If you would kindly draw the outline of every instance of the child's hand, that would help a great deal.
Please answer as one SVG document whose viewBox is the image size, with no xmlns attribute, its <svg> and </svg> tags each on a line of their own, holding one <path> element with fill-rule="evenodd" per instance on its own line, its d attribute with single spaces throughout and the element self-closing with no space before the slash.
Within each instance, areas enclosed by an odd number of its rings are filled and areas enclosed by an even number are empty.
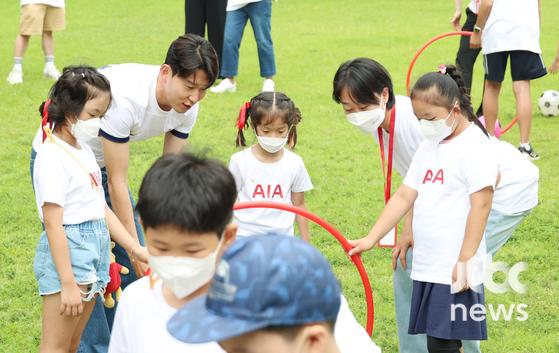
<svg viewBox="0 0 559 353">
<path fill-rule="evenodd" d="M 148 258 L 149 254 L 146 247 L 139 244 L 136 244 L 138 245 L 134 247 L 131 252 L 131 255 L 134 259 L 146 264 L 148 263 Z"/>
<path fill-rule="evenodd" d="M 61 297 L 60 314 L 70 316 L 79 316 L 83 313 L 82 295 L 79 286 L 75 283 L 66 285 L 62 285 L 61 293 Z"/>
<path fill-rule="evenodd" d="M 369 250 L 374 246 L 374 242 L 367 237 L 365 237 L 360 239 L 354 240 L 348 240 L 349 244 L 353 247 L 348 253 L 350 257 L 356 254 L 360 254 L 361 252 Z"/>
<path fill-rule="evenodd" d="M 458 261 L 455 265 L 453 269 L 452 276 L 451 293 L 453 294 L 463 292 L 470 288 L 467 279 L 468 275 L 467 268 L 467 262 Z"/>
</svg>

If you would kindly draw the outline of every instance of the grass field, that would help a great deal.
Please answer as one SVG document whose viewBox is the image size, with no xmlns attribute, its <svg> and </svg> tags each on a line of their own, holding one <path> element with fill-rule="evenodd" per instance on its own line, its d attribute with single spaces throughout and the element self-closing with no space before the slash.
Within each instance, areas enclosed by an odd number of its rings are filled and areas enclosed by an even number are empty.
<svg viewBox="0 0 559 353">
<path fill-rule="evenodd" d="M 449 21 L 453 11 L 453 1 L 391 0 L 281 0 L 273 5 L 273 35 L 278 71 L 276 86 L 296 102 L 303 114 L 297 151 L 304 159 L 315 187 L 307 196 L 308 208 L 333 224 L 350 239 L 364 235 L 383 207 L 382 181 L 378 151 L 371 138 L 359 133 L 345 122 L 341 109 L 331 99 L 332 78 L 341 61 L 360 56 L 372 57 L 383 63 L 392 74 L 396 92 L 405 94 L 405 73 L 414 52 L 429 38 L 451 30 Z M 29 174 L 30 144 L 39 123 L 37 109 L 52 83 L 41 78 L 43 60 L 38 37 L 32 39 L 24 64 L 24 84 L 12 88 L 5 81 L 12 64 L 13 41 L 17 33 L 19 17 L 19 1 L 4 1 L 0 31 L 0 152 L 0 298 L 0 353 L 37 351 L 40 335 L 40 300 L 32 270 L 35 247 L 41 229 L 36 210 Z M 540 169 L 540 204 L 497 256 L 498 260 L 513 264 L 524 260 L 530 266 L 520 279 L 529 286 L 527 294 L 487 294 L 487 302 L 494 305 L 526 304 L 529 318 L 524 321 L 488 321 L 489 341 L 482 343 L 483 352 L 559 352 L 558 216 L 559 118 L 543 118 L 534 106 L 532 141 L 543 158 L 536 163 Z M 67 1 L 68 29 L 56 36 L 56 60 L 59 67 L 80 62 L 100 66 L 107 64 L 130 62 L 160 64 L 169 43 L 184 31 L 183 1 L 111 0 Z M 242 47 L 237 93 L 219 96 L 208 94 L 203 103 L 198 123 L 191 137 L 190 151 L 207 151 L 212 156 L 226 162 L 234 151 L 234 120 L 241 104 L 257 93 L 261 86 L 255 43 L 249 26 Z M 376 304 L 374 340 L 387 352 L 397 352 L 397 344 L 389 250 L 381 249 L 365 254 L 363 258 L 371 278 Z M 365 311 L 363 291 L 356 271 L 333 239 L 317 227 L 312 227 L 313 243 L 327 255 L 336 269 L 356 316 L 364 323 Z M 135 194 L 146 170 L 161 153 L 162 138 L 131 145 L 130 185 Z M 456 37 L 438 42 L 419 59 L 414 72 L 416 78 L 423 72 L 435 70 L 438 64 L 454 62 L 458 42 Z M 544 1 L 541 43 L 546 64 L 551 62 L 559 41 L 558 8 L 550 1 Z M 508 123 L 515 113 L 510 79 L 506 80 L 501 101 L 501 119 Z M 548 76 L 533 82 L 533 102 L 544 89 L 559 89 L 559 77 Z M 479 102 L 482 69 L 481 60 L 476 67 L 474 102 Z M 516 126 L 504 138 L 516 145 L 519 139 Z"/>
</svg>

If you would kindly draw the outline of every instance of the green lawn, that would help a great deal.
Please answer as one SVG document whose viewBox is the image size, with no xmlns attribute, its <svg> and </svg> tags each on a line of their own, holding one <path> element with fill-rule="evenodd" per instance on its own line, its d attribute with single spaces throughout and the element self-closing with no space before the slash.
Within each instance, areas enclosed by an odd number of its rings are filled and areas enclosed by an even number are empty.
<svg viewBox="0 0 559 353">
<path fill-rule="evenodd" d="M 331 100 L 332 77 L 340 62 L 359 56 L 373 57 L 383 63 L 392 74 L 396 92 L 405 93 L 405 73 L 414 52 L 428 39 L 451 29 L 449 21 L 453 11 L 453 1 L 395 0 L 391 1 L 355 0 L 281 0 L 273 5 L 273 34 L 278 70 L 277 89 L 288 94 L 301 109 L 303 116 L 297 151 L 304 159 L 316 189 L 307 195 L 309 209 L 328 220 L 350 239 L 364 235 L 383 207 L 382 181 L 378 151 L 371 138 L 359 133 L 346 123 L 340 107 Z M 12 88 L 5 81 L 12 64 L 13 41 L 18 29 L 19 1 L 5 1 L 0 29 L 0 151 L 0 266 L 0 352 L 36 352 L 40 336 L 40 301 L 32 271 L 35 246 L 40 230 L 28 169 L 30 146 L 39 122 L 37 107 L 45 97 L 52 82 L 41 79 L 42 57 L 39 38 L 33 38 L 24 63 L 24 84 Z M 488 321 L 490 340 L 481 344 L 485 352 L 559 352 L 558 221 L 558 163 L 559 118 L 543 118 L 534 107 L 532 140 L 542 158 L 537 164 L 540 169 L 540 204 L 496 257 L 510 264 L 525 260 L 530 268 L 522 274 L 522 281 L 528 285 L 528 294 L 487 295 L 487 302 L 494 305 L 527 304 L 528 321 Z M 85 63 L 96 66 L 128 62 L 161 64 L 168 45 L 183 29 L 183 2 L 167 0 L 75 1 L 68 1 L 67 14 L 68 29 L 56 36 L 58 66 Z M 241 104 L 257 93 L 261 85 L 255 44 L 249 28 L 242 43 L 238 93 L 219 96 L 209 94 L 203 102 L 199 121 L 192 135 L 190 150 L 203 151 L 226 162 L 234 151 L 234 121 Z M 372 281 L 376 306 L 374 340 L 387 352 L 397 352 L 397 345 L 389 249 L 368 252 L 363 257 Z M 357 317 L 364 323 L 365 313 L 363 290 L 356 272 L 335 241 L 317 227 L 312 227 L 313 241 L 331 260 Z M 162 139 L 132 145 L 130 185 L 137 192 L 143 173 L 161 153 Z M 431 47 L 417 62 L 414 78 L 444 62 L 454 62 L 458 38 L 447 38 Z M 558 9 L 549 1 L 544 1 L 543 22 L 541 41 L 546 64 L 550 63 L 559 42 Z M 514 103 L 510 80 L 506 80 L 501 100 L 501 118 L 507 123 L 514 115 Z M 548 76 L 532 83 L 533 102 L 544 89 L 559 89 L 559 77 Z M 482 69 L 481 60 L 476 68 L 474 103 L 479 101 Z M 516 126 L 504 137 L 515 145 L 519 140 Z"/>
</svg>

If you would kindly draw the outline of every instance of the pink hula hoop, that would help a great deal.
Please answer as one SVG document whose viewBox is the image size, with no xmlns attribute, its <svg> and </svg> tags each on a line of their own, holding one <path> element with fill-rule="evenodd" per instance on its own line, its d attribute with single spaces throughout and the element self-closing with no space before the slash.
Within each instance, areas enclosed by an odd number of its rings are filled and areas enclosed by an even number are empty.
<svg viewBox="0 0 559 353">
<path fill-rule="evenodd" d="M 410 93 L 410 87 L 411 75 L 416 62 L 418 58 L 423 52 L 423 51 L 433 43 L 443 38 L 451 36 L 471 36 L 474 32 L 464 31 L 459 31 L 455 32 L 448 32 L 437 36 L 432 38 L 425 43 L 415 54 L 411 62 L 407 72 L 406 81 L 406 93 L 409 97 Z M 512 128 L 517 121 L 517 117 L 515 117 L 506 127 L 502 129 L 500 134 L 497 137 L 501 136 Z"/>
<path fill-rule="evenodd" d="M 329 223 L 315 214 L 301 208 L 289 205 L 271 202 L 243 202 L 234 205 L 234 210 L 238 210 L 256 208 L 271 208 L 291 212 L 306 218 L 312 221 L 320 226 L 332 235 L 342 246 L 346 254 L 352 247 L 343 235 Z M 367 319 L 366 330 L 370 337 L 372 336 L 374 325 L 374 307 L 373 296 L 370 281 L 367 273 L 359 255 L 352 255 L 351 259 L 358 271 L 363 285 L 366 299 L 367 309 Z"/>
</svg>

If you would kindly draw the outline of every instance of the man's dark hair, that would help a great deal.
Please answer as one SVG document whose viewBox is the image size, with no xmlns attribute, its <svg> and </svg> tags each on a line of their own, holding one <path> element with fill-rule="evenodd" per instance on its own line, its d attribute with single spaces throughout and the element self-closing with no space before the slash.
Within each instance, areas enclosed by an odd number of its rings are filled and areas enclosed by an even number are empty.
<svg viewBox="0 0 559 353">
<path fill-rule="evenodd" d="M 215 50 L 209 41 L 200 36 L 193 34 L 186 34 L 173 41 L 168 49 L 164 64 L 171 66 L 173 76 L 177 75 L 182 78 L 185 78 L 192 75 L 199 69 L 203 71 L 207 74 L 209 82 L 208 87 L 212 86 L 218 76 L 219 72 L 218 58 Z"/>
<path fill-rule="evenodd" d="M 233 206 L 237 196 L 235 180 L 227 168 L 220 162 L 210 159 L 198 157 L 191 154 L 173 154 L 160 157 L 150 168 L 144 177 L 140 188 L 138 202 L 136 207 L 145 228 L 156 228 L 160 226 L 173 226 L 185 231 L 197 233 L 216 232 L 220 238 L 227 224 L 231 221 Z"/>
</svg>

